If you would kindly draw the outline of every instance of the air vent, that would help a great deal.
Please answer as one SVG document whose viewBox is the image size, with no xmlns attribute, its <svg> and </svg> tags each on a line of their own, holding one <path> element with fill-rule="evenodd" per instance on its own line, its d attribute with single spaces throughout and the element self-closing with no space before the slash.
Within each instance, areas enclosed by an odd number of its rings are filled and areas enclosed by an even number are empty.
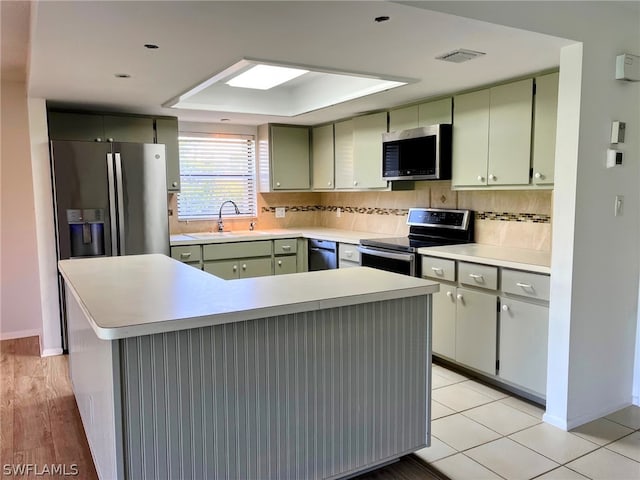
<svg viewBox="0 0 640 480">
<path fill-rule="evenodd" d="M 471 50 L 462 49 L 458 49 L 439 56 L 435 59 L 456 63 L 461 63 L 475 58 L 480 56 L 485 55 L 485 53 Z"/>
</svg>

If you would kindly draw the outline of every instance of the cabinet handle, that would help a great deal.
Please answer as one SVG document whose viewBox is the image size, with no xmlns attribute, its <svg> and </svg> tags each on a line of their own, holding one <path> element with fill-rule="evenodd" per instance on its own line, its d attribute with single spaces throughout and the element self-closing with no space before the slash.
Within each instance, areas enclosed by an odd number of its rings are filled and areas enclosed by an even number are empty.
<svg viewBox="0 0 640 480">
<path fill-rule="evenodd" d="M 494 181 L 496 180 L 496 176 L 492 174 L 490 174 L 489 177 L 490 180 Z"/>
<path fill-rule="evenodd" d="M 237 271 L 237 265 L 234 264 L 232 268 L 232 269 L 234 272 Z"/>
<path fill-rule="evenodd" d="M 278 266 L 281 266 L 282 265 L 282 261 L 280 259 L 278 262 Z"/>
<path fill-rule="evenodd" d="M 283 245 L 281 246 L 282 250 L 287 251 L 291 250 L 292 247 L 289 245 Z"/>
<path fill-rule="evenodd" d="M 503 304 L 502 307 L 502 311 L 507 312 L 510 310 L 508 305 L 507 304 Z"/>
<path fill-rule="evenodd" d="M 457 294 L 456 299 L 457 297 L 457 300 L 463 303 L 464 302 L 464 298 L 462 294 Z"/>
<path fill-rule="evenodd" d="M 453 293 L 451 291 L 447 291 L 446 293 L 447 297 L 451 298 L 453 297 Z"/>
<path fill-rule="evenodd" d="M 280 182 L 276 182 L 276 186 L 279 187 L 281 186 L 281 183 Z"/>
<path fill-rule="evenodd" d="M 354 181 L 353 184 L 355 186 L 359 185 L 358 184 L 358 181 Z"/>
<path fill-rule="evenodd" d="M 480 182 L 484 182 L 484 177 L 479 175 L 477 178 L 478 181 Z"/>
<path fill-rule="evenodd" d="M 438 275 L 442 275 L 444 273 L 442 268 L 435 267 L 431 267 L 432 271 Z"/>
<path fill-rule="evenodd" d="M 102 138 L 98 137 L 99 138 L 95 138 L 94 141 L 97 142 L 102 142 Z"/>
<path fill-rule="evenodd" d="M 483 275 L 473 274 L 469 274 L 469 277 L 477 281 L 478 282 L 483 282 L 484 280 Z"/>
<path fill-rule="evenodd" d="M 328 186 L 331 186 L 332 184 L 332 183 L 330 180 L 328 183 Z"/>
<path fill-rule="evenodd" d="M 113 138 L 109 137 L 108 139 L 107 137 L 107 142 L 113 142 L 114 140 Z"/>
<path fill-rule="evenodd" d="M 243 264 L 242 267 L 243 270 L 246 270 L 247 269 L 247 265 L 245 264 Z"/>
<path fill-rule="evenodd" d="M 190 258 L 192 253 L 191 252 L 187 252 L 185 253 L 181 253 L 180 256 L 181 259 L 186 259 Z"/>
<path fill-rule="evenodd" d="M 533 285 L 524 283 L 518 282 L 517 281 L 516 286 L 520 287 L 524 289 L 533 289 Z"/>
<path fill-rule="evenodd" d="M 172 186 L 175 187 L 179 186 L 178 185 L 178 182 L 174 182 L 176 181 L 172 182 Z"/>
<path fill-rule="evenodd" d="M 537 179 L 544 179 L 544 175 L 542 173 L 538 172 L 536 172 L 534 176 Z"/>
</svg>

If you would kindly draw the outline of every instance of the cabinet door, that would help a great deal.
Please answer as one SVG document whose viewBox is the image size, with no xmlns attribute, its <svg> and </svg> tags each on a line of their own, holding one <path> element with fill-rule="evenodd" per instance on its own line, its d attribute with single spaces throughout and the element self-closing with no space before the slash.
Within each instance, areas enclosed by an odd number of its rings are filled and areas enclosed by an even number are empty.
<svg viewBox="0 0 640 480">
<path fill-rule="evenodd" d="M 406 107 L 389 111 L 389 131 L 391 132 L 415 128 L 419 127 L 419 120 L 418 105 Z"/>
<path fill-rule="evenodd" d="M 270 157 L 272 177 L 272 188 L 276 190 L 292 190 L 309 189 L 310 185 L 309 144 L 309 131 L 308 127 L 288 126 L 280 126 L 272 125 L 270 129 Z"/>
<path fill-rule="evenodd" d="M 382 112 L 353 118 L 354 133 L 353 137 L 354 141 L 354 175 L 353 188 L 383 188 L 387 186 L 387 181 L 382 178 L 382 134 L 387 131 L 387 112 Z"/>
<path fill-rule="evenodd" d="M 236 279 L 239 278 L 240 273 L 239 264 L 239 260 L 223 260 L 221 261 L 204 262 L 203 270 L 208 273 L 209 273 L 226 280 Z"/>
<path fill-rule="evenodd" d="M 509 381 L 532 391 L 544 397 L 546 392 L 548 329 L 548 307 L 502 297 L 501 302 L 500 325 L 499 376 Z"/>
<path fill-rule="evenodd" d="M 273 266 L 271 257 L 264 258 L 258 258 L 242 259 L 238 260 L 240 276 L 242 278 L 265 276 L 273 275 Z"/>
<path fill-rule="evenodd" d="M 452 97 L 447 98 L 418 105 L 418 126 L 422 127 L 437 124 L 452 124 Z"/>
<path fill-rule="evenodd" d="M 534 99 L 534 116 L 532 162 L 533 170 L 533 183 L 537 185 L 549 185 L 554 183 L 555 152 L 557 117 L 558 85 L 559 73 L 553 73 L 536 78 L 536 91 Z"/>
<path fill-rule="evenodd" d="M 456 298 L 457 302 L 456 319 L 456 360 L 463 364 L 491 375 L 496 375 L 497 322 L 497 296 L 465 289 L 458 287 Z"/>
<path fill-rule="evenodd" d="M 312 150 L 313 178 L 312 185 L 313 189 L 334 189 L 334 129 L 333 124 L 312 128 Z"/>
<path fill-rule="evenodd" d="M 277 275 L 295 273 L 297 272 L 297 255 L 289 255 L 287 256 L 279 256 L 275 257 L 274 262 L 274 274 Z"/>
<path fill-rule="evenodd" d="M 336 188 L 353 188 L 354 174 L 354 157 L 353 134 L 353 120 L 348 120 L 334 123 L 335 171 L 335 184 Z"/>
<path fill-rule="evenodd" d="M 433 295 L 433 306 L 432 349 L 434 354 L 443 356 L 456 360 L 456 287 L 441 284 L 440 291 Z"/>
<path fill-rule="evenodd" d="M 154 126 L 152 117 L 135 117 L 112 115 L 104 115 L 104 135 L 107 140 L 118 142 L 143 143 L 154 143 Z"/>
<path fill-rule="evenodd" d="M 529 79 L 490 88 L 490 105 L 489 136 L 488 185 L 529 185 L 529 179 L 531 152 L 531 132 L 533 80 Z"/>
<path fill-rule="evenodd" d="M 165 145 L 166 157 L 167 181 L 167 190 L 171 192 L 180 192 L 180 174 L 178 132 L 178 118 L 159 118 L 155 120 L 156 136 L 156 142 Z"/>
<path fill-rule="evenodd" d="M 105 141 L 103 116 L 96 114 L 89 114 L 58 112 L 48 112 L 48 122 L 49 136 L 51 140 L 93 141 Z"/>
<path fill-rule="evenodd" d="M 489 115 L 490 91 L 487 89 L 454 97 L 454 115 L 455 121 L 453 125 L 452 186 L 482 186 L 487 184 L 487 171 L 489 148 Z"/>
</svg>

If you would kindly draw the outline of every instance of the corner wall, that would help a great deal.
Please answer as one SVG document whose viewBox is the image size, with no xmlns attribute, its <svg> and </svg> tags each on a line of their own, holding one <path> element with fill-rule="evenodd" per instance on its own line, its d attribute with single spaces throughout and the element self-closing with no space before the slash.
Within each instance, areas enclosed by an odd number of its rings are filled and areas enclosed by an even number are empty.
<svg viewBox="0 0 640 480">
<path fill-rule="evenodd" d="M 0 265 L 1 288 L 0 297 L 0 339 L 16 338 L 41 334 L 42 327 L 42 313 L 40 301 L 40 283 L 36 236 L 32 168 L 30 154 L 29 128 L 26 87 L 22 82 L 3 82 L 0 86 L 1 113 L 0 118 Z"/>
</svg>

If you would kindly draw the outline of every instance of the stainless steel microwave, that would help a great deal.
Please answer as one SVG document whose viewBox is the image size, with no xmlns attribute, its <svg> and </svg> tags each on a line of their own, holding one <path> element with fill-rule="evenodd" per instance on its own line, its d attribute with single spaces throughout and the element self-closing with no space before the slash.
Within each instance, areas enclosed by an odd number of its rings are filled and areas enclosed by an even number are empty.
<svg viewBox="0 0 640 480">
<path fill-rule="evenodd" d="M 438 124 L 429 126 L 395 132 L 383 133 L 382 139 L 383 143 L 383 178 L 387 180 L 436 180 L 451 179 L 452 124 Z"/>
</svg>

